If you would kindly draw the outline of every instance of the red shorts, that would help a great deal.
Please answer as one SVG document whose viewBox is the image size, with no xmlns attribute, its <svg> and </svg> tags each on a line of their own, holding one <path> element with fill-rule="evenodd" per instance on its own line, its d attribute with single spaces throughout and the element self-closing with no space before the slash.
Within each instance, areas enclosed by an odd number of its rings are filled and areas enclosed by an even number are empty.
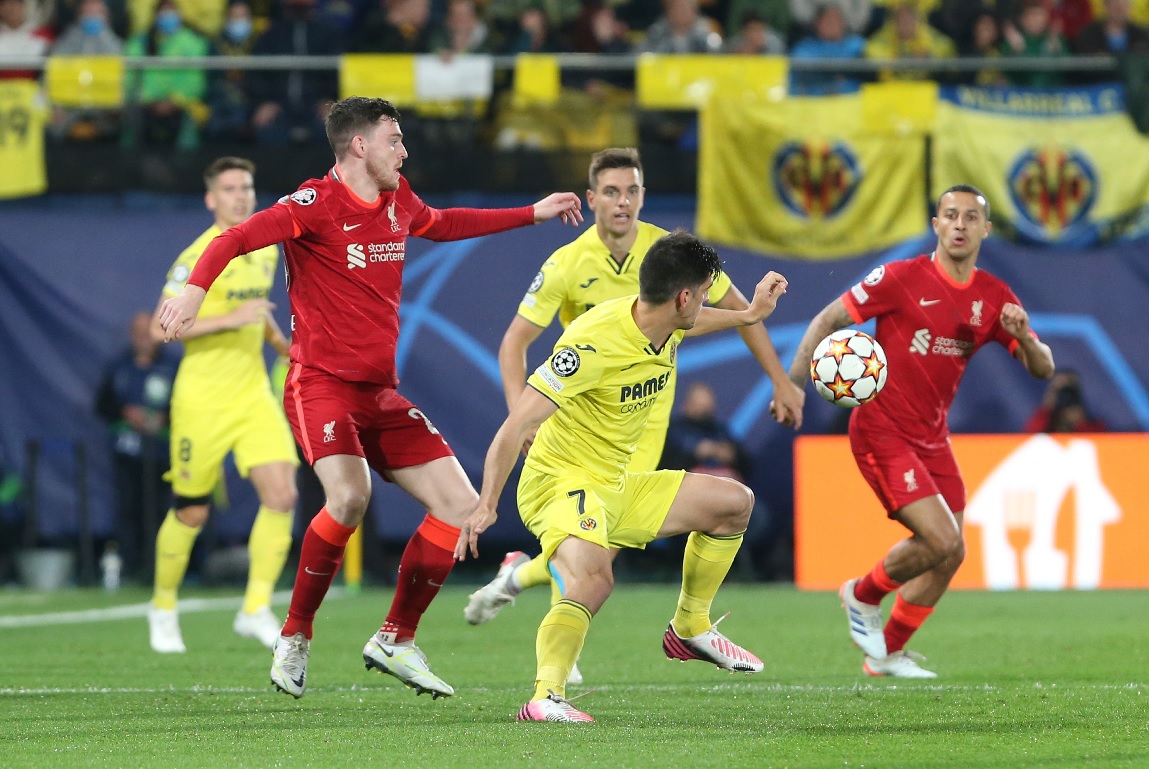
<svg viewBox="0 0 1149 769">
<path fill-rule="evenodd" d="M 287 378 L 284 395 L 285 409 L 295 437 L 310 464 L 324 457 L 339 454 L 365 457 L 369 465 L 378 472 L 420 465 L 442 457 L 453 456 L 452 450 L 428 418 L 416 407 L 393 388 L 372 383 L 348 382 L 322 371 L 294 363 Z"/>
<path fill-rule="evenodd" d="M 849 435 L 855 459 L 861 473 L 890 515 L 914 501 L 940 494 L 953 514 L 963 512 L 966 504 L 965 487 L 949 441 L 936 449 L 925 450 L 894 434 L 884 431 L 865 432 L 855 429 L 852 419 Z"/>
</svg>

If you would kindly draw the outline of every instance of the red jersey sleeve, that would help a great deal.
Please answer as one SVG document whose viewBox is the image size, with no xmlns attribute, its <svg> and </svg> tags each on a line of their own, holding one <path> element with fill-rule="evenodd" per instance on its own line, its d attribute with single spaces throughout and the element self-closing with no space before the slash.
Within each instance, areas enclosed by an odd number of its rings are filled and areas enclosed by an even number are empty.
<svg viewBox="0 0 1149 769">
<path fill-rule="evenodd" d="M 486 209 L 464 208 L 435 209 L 425 204 L 410 188 L 404 179 L 398 192 L 401 205 L 411 213 L 410 235 L 437 241 L 453 241 L 497 233 L 535 223 L 533 206 L 503 209 Z"/>
<path fill-rule="evenodd" d="M 840 296 L 847 311 L 854 322 L 859 324 L 878 316 L 896 307 L 898 299 L 901 295 L 899 273 L 902 268 L 903 262 L 876 266 L 865 278 Z"/>
<path fill-rule="evenodd" d="M 247 220 L 224 231 L 211 241 L 198 261 L 187 282 L 207 290 L 222 272 L 233 258 L 298 236 L 300 230 L 287 205 L 278 204 L 256 213 Z"/>
</svg>

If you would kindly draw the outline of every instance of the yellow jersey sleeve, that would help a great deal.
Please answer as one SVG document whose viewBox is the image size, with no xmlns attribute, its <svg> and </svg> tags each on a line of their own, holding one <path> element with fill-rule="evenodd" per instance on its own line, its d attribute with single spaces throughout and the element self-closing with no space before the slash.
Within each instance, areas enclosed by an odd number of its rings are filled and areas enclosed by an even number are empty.
<svg viewBox="0 0 1149 769">
<path fill-rule="evenodd" d="M 720 272 L 716 277 L 708 293 L 709 304 L 713 305 L 716 304 L 724 298 L 733 286 L 732 282 L 728 275 L 724 272 Z"/>
<path fill-rule="evenodd" d="M 542 266 L 532 281 L 518 307 L 517 314 L 536 325 L 545 328 L 550 325 L 567 295 L 565 284 L 565 273 L 562 267 L 561 255 L 566 247 L 553 253 Z"/>
<path fill-rule="evenodd" d="M 593 343 L 589 339 L 581 341 L 579 334 L 570 334 L 568 329 L 557 344 L 550 358 L 536 369 L 528 378 L 528 384 L 541 392 L 561 407 L 568 403 L 576 396 L 587 391 L 599 383 L 605 364 L 604 360 Z"/>
</svg>

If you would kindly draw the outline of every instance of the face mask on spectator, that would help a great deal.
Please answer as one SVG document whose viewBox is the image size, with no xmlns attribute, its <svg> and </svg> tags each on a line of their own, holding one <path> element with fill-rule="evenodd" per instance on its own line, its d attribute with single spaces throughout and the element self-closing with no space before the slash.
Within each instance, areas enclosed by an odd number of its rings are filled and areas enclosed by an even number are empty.
<svg viewBox="0 0 1149 769">
<path fill-rule="evenodd" d="M 252 20 L 238 18 L 228 20 L 225 29 L 225 34 L 228 39 L 234 43 L 241 43 L 245 41 L 250 37 L 252 30 Z"/>
<path fill-rule="evenodd" d="M 103 18 L 99 16 L 82 16 L 79 21 L 79 26 L 82 32 L 87 35 L 94 36 L 101 34 L 105 27 Z"/>
<path fill-rule="evenodd" d="M 158 31 L 164 34 L 169 34 L 177 30 L 181 25 L 181 19 L 178 11 L 174 10 L 164 10 L 157 13 L 155 19 L 155 26 Z"/>
</svg>

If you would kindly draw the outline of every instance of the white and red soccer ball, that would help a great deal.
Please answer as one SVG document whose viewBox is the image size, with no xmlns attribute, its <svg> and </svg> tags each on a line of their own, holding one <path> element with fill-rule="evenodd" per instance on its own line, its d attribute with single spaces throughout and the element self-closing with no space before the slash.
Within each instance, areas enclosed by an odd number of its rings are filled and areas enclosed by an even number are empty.
<svg viewBox="0 0 1149 769">
<path fill-rule="evenodd" d="M 853 408 L 864 404 L 874 399 L 885 385 L 888 372 L 887 358 L 881 345 L 870 335 L 854 329 L 843 329 L 834 332 L 822 340 L 814 350 L 810 364 L 810 374 L 816 390 L 826 400 L 840 407 Z"/>
</svg>

